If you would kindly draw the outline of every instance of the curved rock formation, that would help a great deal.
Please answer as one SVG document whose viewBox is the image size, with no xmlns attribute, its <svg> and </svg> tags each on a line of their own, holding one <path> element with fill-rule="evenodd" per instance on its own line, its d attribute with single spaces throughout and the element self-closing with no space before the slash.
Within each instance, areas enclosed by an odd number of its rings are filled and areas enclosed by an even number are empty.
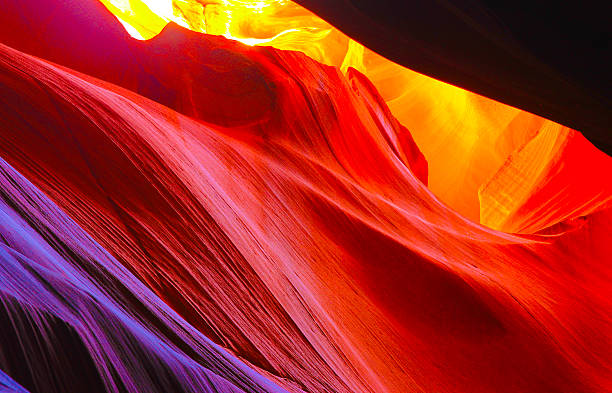
<svg viewBox="0 0 612 393">
<path fill-rule="evenodd" d="M 612 224 L 608 178 L 588 177 L 574 196 L 562 199 L 565 184 L 575 181 L 576 156 L 594 151 L 584 140 L 571 139 L 546 162 L 573 164 L 536 167 L 553 181 L 513 189 L 504 171 L 491 180 L 483 196 L 498 184 L 527 202 L 512 211 L 513 224 L 532 234 L 505 234 L 474 223 L 443 204 L 427 187 L 427 163 L 407 130 L 395 119 L 372 84 L 356 70 L 342 71 L 319 63 L 301 53 L 252 47 L 170 26 L 152 41 L 111 48 L 118 57 L 101 64 L 105 54 L 90 50 L 91 66 L 72 53 L 81 37 L 69 37 L 72 48 L 54 48 L 15 37 L 22 51 L 0 44 L 0 299 L 0 383 L 13 391 L 208 392 L 602 392 L 612 387 L 612 244 L 608 240 Z M 545 196 L 553 200 L 554 215 L 535 208 Z M 103 23 L 94 27 L 82 23 L 84 30 L 119 32 Z M 590 164 L 608 163 L 610 158 L 601 156 Z M 23 53 L 29 49 L 46 60 Z M 599 185 L 603 194 L 591 199 Z M 172 52 L 172 61 L 160 57 Z"/>
</svg>

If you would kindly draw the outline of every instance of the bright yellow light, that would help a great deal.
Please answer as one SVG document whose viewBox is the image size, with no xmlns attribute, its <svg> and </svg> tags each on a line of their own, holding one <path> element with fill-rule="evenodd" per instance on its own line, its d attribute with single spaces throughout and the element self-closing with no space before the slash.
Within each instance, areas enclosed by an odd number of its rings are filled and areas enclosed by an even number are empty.
<svg viewBox="0 0 612 393">
<path fill-rule="evenodd" d="M 322 63 L 338 67 L 344 72 L 352 67 L 365 74 L 377 88 L 396 118 L 408 128 L 428 161 L 429 169 L 429 186 L 435 194 L 448 204 L 471 219 L 478 221 L 480 216 L 478 190 L 503 164 L 513 151 L 522 146 L 542 128 L 549 127 L 555 123 L 420 74 L 398 65 L 378 55 L 348 37 L 313 13 L 290 1 L 284 0 L 161 0 L 101 0 L 121 21 L 132 36 L 139 39 L 148 39 L 159 33 L 169 20 L 195 31 L 222 36 L 240 41 L 248 45 L 265 45 L 285 50 L 299 51 Z"/>
</svg>

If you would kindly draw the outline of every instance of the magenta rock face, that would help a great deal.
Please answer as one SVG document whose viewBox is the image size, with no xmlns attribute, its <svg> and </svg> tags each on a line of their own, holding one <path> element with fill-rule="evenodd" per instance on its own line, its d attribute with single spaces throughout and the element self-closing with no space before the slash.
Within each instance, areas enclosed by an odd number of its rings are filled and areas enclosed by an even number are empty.
<svg viewBox="0 0 612 393">
<path fill-rule="evenodd" d="M 199 333 L 163 303 L 44 195 L 2 160 L 0 164 L 0 183 L 2 187 L 0 207 L 0 234 L 2 241 L 0 252 L 0 292 L 2 296 L 3 366 L 15 376 L 25 381 L 37 391 L 141 391 L 143 386 L 159 391 L 216 392 L 285 392 Z M 26 391 L 3 373 L 1 383 L 14 392 Z"/>
<path fill-rule="evenodd" d="M 548 144 L 525 145 L 488 184 L 481 194 L 492 201 L 486 216 L 521 233 L 500 232 L 468 220 L 444 204 L 428 189 L 428 163 L 407 129 L 396 120 L 367 77 L 351 68 L 346 74 L 295 52 L 253 47 L 168 25 L 160 35 L 147 42 L 132 41 L 98 2 L 83 1 L 80 9 L 52 0 L 40 5 L 50 16 L 46 31 L 33 28 L 44 16 L 20 12 L 37 8 L 37 1 L 9 2 L 0 16 L 0 196 L 0 392 L 264 392 L 273 393 L 552 392 L 591 393 L 610 391 L 612 384 L 612 213 L 611 160 L 576 132 L 559 147 L 547 132 L 538 136 L 555 148 L 528 187 L 517 187 L 519 169 L 534 162 L 528 153 Z M 505 197 L 515 189 L 523 193 L 517 203 Z M 605 175 L 583 175 L 594 165 Z M 86 37 L 99 39 L 90 48 Z"/>
</svg>

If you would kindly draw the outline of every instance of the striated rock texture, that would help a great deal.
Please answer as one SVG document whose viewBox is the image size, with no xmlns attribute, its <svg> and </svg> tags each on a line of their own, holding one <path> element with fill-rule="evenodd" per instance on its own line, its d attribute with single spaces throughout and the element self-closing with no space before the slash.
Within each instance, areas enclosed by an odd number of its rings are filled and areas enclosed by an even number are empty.
<svg viewBox="0 0 612 393">
<path fill-rule="evenodd" d="M 149 290 L 40 191 L 3 160 L 0 164 L 0 236 L 2 240 L 0 247 L 1 340 L 0 363 L 3 369 L 31 391 L 41 392 L 168 391 L 209 392 L 280 392 L 284 391 L 215 344 L 188 324 Z M 28 391 L 4 373 L 0 373 L 1 391 L 22 392 Z"/>
<path fill-rule="evenodd" d="M 252 45 L 267 45 L 278 49 L 299 51 L 322 63 L 339 67 L 345 73 L 351 66 L 364 74 L 378 90 L 396 119 L 408 128 L 428 162 L 428 186 L 438 198 L 470 220 L 480 221 L 479 189 L 500 169 L 507 159 L 542 130 L 561 132 L 562 127 L 557 123 L 440 81 L 393 63 L 348 37 L 313 13 L 291 1 L 261 0 L 254 3 L 234 0 L 169 0 L 160 3 L 156 0 L 133 0 L 128 3 L 121 0 L 101 0 L 104 5 L 118 18 L 132 36 L 142 39 L 150 39 L 157 35 L 170 20 L 194 31 L 211 34 L 218 34 Z M 393 45 L 404 53 L 423 58 L 428 56 L 418 50 L 423 46 L 394 40 Z M 429 23 L 425 26 L 435 28 L 437 38 L 453 40 L 455 36 L 439 28 L 440 23 Z M 473 64 L 468 68 L 480 77 L 492 74 L 481 69 L 483 64 Z M 437 61 L 448 55 L 448 50 L 460 44 L 461 40 L 444 46 Z M 357 26 L 364 29 L 376 27 L 375 19 Z M 385 0 L 372 3 L 374 8 L 383 7 Z M 410 18 L 425 10 L 413 8 Z M 506 93 L 512 90 L 506 86 L 494 90 Z M 480 48 L 480 55 L 491 56 L 490 51 Z M 564 93 L 576 98 L 576 94 L 565 87 Z M 390 33 L 379 33 L 373 36 L 384 37 Z M 499 81 L 500 73 L 490 75 Z M 523 83 L 518 90 L 523 94 L 525 89 Z M 488 219 L 480 223 L 495 224 Z M 445 8 L 438 4 L 437 13 Z M 503 65 L 513 64 L 506 60 Z M 460 71 L 455 65 L 453 72 Z M 500 71 L 499 63 L 494 69 Z M 355 11 L 349 8 L 345 12 Z"/>
<path fill-rule="evenodd" d="M 612 182 L 608 180 L 612 171 L 612 157 L 596 149 L 581 135 L 569 129 L 558 126 L 543 128 L 520 149 L 509 156 L 505 163 L 488 182 L 483 185 L 479 191 L 481 214 L 481 223 L 495 229 L 511 232 L 533 233 L 542 230 L 550 231 L 553 223 L 562 226 L 598 210 L 606 209 L 612 206 Z"/>
<path fill-rule="evenodd" d="M 475 224 L 442 204 L 427 188 L 427 164 L 408 131 L 395 120 L 374 88 L 362 74 L 322 65 L 300 53 L 248 47 L 222 38 L 202 35 L 169 24 L 154 40 L 137 44 L 127 39 L 120 55 L 131 60 L 124 67 L 118 62 L 88 63 L 69 51 L 41 46 L 32 51 L 61 66 L 0 44 L 0 316 L 0 385 L 12 391 L 211 392 L 603 392 L 612 388 L 612 244 L 608 241 L 612 223 L 612 211 L 599 201 L 582 200 L 583 193 L 561 201 L 561 213 L 528 218 L 531 226 L 555 229 L 527 235 L 504 234 Z M 557 201 L 562 185 L 573 180 L 560 171 L 558 179 L 537 190 Z M 12 43 L 27 53 L 30 41 L 14 39 Z M 593 188 L 611 179 L 590 177 Z M 554 156 L 564 161 L 567 149 Z M 570 216 L 572 225 L 557 222 Z M 520 192 L 539 195 L 525 187 Z"/>
<path fill-rule="evenodd" d="M 102 0 L 108 10 L 95 0 L 81 1 L 78 10 L 68 2 L 47 2 L 6 0 L 8 12 L 0 14 L 0 37 L 10 46 L 128 88 L 188 115 L 214 122 L 249 123 L 265 117 L 270 105 L 271 93 L 257 87 L 262 80 L 255 62 L 238 58 L 209 41 L 186 45 L 191 38 L 165 34 L 163 39 L 155 38 L 170 19 L 195 31 L 224 35 L 251 44 L 264 44 L 280 49 L 299 51 L 324 64 L 337 66 L 345 73 L 352 67 L 364 74 L 376 88 L 397 120 L 408 129 L 428 163 L 428 186 L 440 200 L 474 222 L 480 219 L 479 189 L 498 171 L 509 157 L 542 130 L 563 128 L 556 123 L 439 81 L 396 64 L 365 48 L 302 7 L 290 1 L 264 0 L 255 3 L 240 1 L 168 0 L 164 2 L 148 0 Z M 112 15 L 120 19 L 133 36 L 152 39 L 154 43 L 132 40 Z M 242 113 L 225 116 L 224 112 L 242 104 Z M 405 52 L 413 53 L 416 48 L 408 47 Z"/>
</svg>

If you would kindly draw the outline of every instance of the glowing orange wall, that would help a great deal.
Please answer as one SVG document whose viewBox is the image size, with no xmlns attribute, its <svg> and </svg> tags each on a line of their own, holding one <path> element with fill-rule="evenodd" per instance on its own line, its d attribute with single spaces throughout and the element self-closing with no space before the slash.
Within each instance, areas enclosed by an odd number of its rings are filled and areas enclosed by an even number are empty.
<svg viewBox="0 0 612 393">
<path fill-rule="evenodd" d="M 429 187 L 443 201 L 468 218 L 479 222 L 481 210 L 491 210 L 479 201 L 478 192 L 497 172 L 512 153 L 521 148 L 543 130 L 557 133 L 567 129 L 553 122 L 415 72 L 385 59 L 348 37 L 313 13 L 290 1 L 284 0 L 245 1 L 231 0 L 196 1 L 192 0 L 158 1 L 154 0 L 101 0 L 135 38 L 148 39 L 158 34 L 170 20 L 192 30 L 238 40 L 248 45 L 268 45 L 279 49 L 299 51 L 325 64 L 339 67 L 345 73 L 350 66 L 365 74 L 377 88 L 397 119 L 409 129 L 429 163 Z M 486 220 L 487 225 L 496 227 L 491 220 Z"/>
</svg>

